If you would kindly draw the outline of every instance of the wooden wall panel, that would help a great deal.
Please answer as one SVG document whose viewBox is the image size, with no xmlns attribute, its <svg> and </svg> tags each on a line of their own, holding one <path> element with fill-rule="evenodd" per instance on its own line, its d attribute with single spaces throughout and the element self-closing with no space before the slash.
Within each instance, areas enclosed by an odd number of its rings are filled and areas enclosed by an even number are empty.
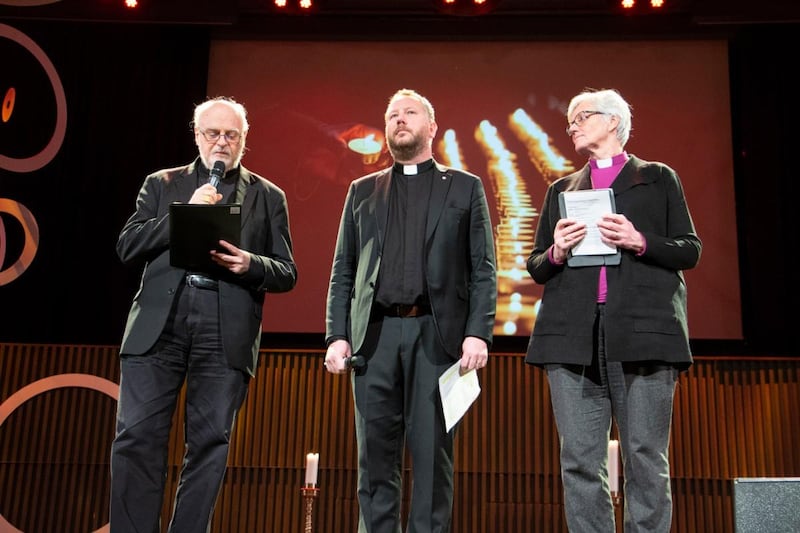
<svg viewBox="0 0 800 533">
<path fill-rule="evenodd" d="M 304 481 L 305 453 L 320 452 L 319 495 L 314 501 L 314 532 L 355 532 L 357 524 L 355 436 L 349 378 L 327 374 L 322 367 L 322 351 L 265 350 L 234 430 L 228 470 L 213 523 L 215 533 L 304 530 L 304 502 L 300 489 Z M 50 376 L 84 374 L 118 383 L 117 347 L 0 344 L 0 532 L 91 532 L 108 523 L 108 455 L 114 429 L 115 399 L 88 387 L 56 387 L 18 401 L 30 385 Z M 732 480 L 738 477 L 800 477 L 800 358 L 760 358 L 702 357 L 680 378 L 676 396 L 671 450 L 674 509 L 673 532 L 733 531 Z M 563 515 L 557 439 L 544 372 L 524 364 L 521 354 L 494 354 L 488 367 L 479 374 L 482 394 L 459 426 L 456 444 L 456 487 L 453 532 L 566 532 Z M 183 448 L 180 432 L 175 428 L 170 445 L 167 493 L 174 494 Z M 406 506 L 411 474 L 407 463 L 404 472 Z M 179 406 L 174 417 L 179 424 L 185 415 Z M 171 502 L 165 502 L 162 515 L 168 518 Z"/>
</svg>

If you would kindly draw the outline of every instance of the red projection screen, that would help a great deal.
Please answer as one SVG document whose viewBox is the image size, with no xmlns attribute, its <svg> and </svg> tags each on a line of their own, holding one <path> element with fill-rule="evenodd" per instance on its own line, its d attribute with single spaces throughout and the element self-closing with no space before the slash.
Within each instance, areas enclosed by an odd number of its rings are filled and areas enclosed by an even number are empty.
<svg viewBox="0 0 800 533">
<path fill-rule="evenodd" d="M 584 165 L 564 132 L 566 107 L 571 97 L 585 88 L 617 88 L 633 107 L 633 131 L 626 151 L 646 159 L 663 161 L 675 169 L 681 177 L 695 224 L 705 247 L 698 267 L 687 272 L 690 333 L 693 339 L 742 339 L 732 152 L 727 43 L 721 40 L 588 42 L 310 42 L 219 40 L 212 42 L 209 67 L 208 96 L 232 96 L 247 106 L 251 128 L 243 164 L 278 184 L 286 192 L 299 277 L 293 292 L 267 296 L 263 329 L 268 332 L 324 333 L 325 296 L 339 219 L 348 184 L 357 177 L 390 164 L 383 137 L 383 115 L 389 97 L 399 88 L 412 88 L 429 97 L 435 108 L 439 131 L 434 142 L 435 157 L 439 162 L 465 168 L 483 178 L 493 216 L 498 262 L 498 309 L 495 335 L 526 336 L 531 332 L 541 291 L 524 270 L 547 183 Z"/>
</svg>

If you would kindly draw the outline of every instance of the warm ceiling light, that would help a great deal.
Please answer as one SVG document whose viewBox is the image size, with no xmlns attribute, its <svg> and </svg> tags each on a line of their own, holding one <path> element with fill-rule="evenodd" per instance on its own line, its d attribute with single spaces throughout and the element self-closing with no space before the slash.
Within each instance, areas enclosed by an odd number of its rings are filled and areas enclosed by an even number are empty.
<svg viewBox="0 0 800 533">
<path fill-rule="evenodd" d="M 316 7 L 313 0 L 272 0 L 272 2 L 279 11 L 287 12 L 308 11 Z"/>
<path fill-rule="evenodd" d="M 317 10 L 319 4 L 314 0 L 272 0 L 276 12 L 291 14 L 307 14 Z"/>
<path fill-rule="evenodd" d="M 466 15 L 466 16 L 486 14 L 495 8 L 499 0 L 433 0 L 437 10 L 445 14 L 458 15 Z"/>
<path fill-rule="evenodd" d="M 138 7 L 138 3 L 137 0 L 125 0 L 125 6 L 128 8 L 134 8 Z"/>
<path fill-rule="evenodd" d="M 657 9 L 665 8 L 666 0 L 647 0 L 649 5 L 639 9 L 640 12 L 643 13 L 649 10 L 648 8 Z M 619 0 L 619 4 L 622 9 L 628 10 L 636 8 L 636 0 Z"/>
</svg>

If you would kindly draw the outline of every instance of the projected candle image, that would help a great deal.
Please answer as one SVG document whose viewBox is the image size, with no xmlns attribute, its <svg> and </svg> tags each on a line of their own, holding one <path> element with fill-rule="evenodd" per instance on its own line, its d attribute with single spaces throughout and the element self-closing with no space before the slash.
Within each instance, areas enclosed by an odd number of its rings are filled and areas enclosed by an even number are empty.
<svg viewBox="0 0 800 533">
<path fill-rule="evenodd" d="M 565 133 L 568 99 L 587 86 L 619 88 L 634 104 L 634 130 L 627 150 L 640 157 L 669 160 L 680 174 L 690 201 L 699 204 L 692 213 L 704 242 L 704 261 L 686 277 L 695 290 L 689 302 L 693 333 L 699 338 L 731 338 L 740 333 L 738 280 L 729 124 L 717 120 L 729 116 L 727 50 L 710 43 L 669 43 L 671 61 L 663 61 L 664 43 L 655 48 L 641 44 L 572 43 L 568 46 L 535 42 L 405 42 L 402 46 L 389 42 L 262 42 L 221 40 L 213 42 L 208 90 L 216 94 L 230 94 L 247 103 L 251 122 L 245 163 L 286 190 L 297 264 L 301 274 L 292 295 L 271 295 L 271 303 L 283 310 L 264 322 L 265 331 L 312 333 L 324 332 L 326 295 L 337 231 L 347 190 L 354 179 L 391 167 L 393 161 L 385 140 L 384 114 L 389 97 L 401 87 L 417 90 L 433 102 L 438 130 L 433 141 L 434 159 L 439 163 L 480 176 L 485 189 L 493 227 L 497 265 L 497 307 L 494 335 L 525 338 L 532 333 L 544 288 L 531 280 L 525 264 L 532 250 L 541 207 L 548 185 L 586 165 Z M 597 69 L 592 60 L 600 54 L 621 55 L 642 68 L 634 74 L 625 63 Z M 675 132 L 707 131 L 711 122 L 717 134 L 703 137 L 703 143 Z M 253 73 L 245 84 L 238 72 Z"/>
<path fill-rule="evenodd" d="M 378 160 L 384 143 L 377 141 L 373 132 L 364 137 L 351 139 L 348 143 L 348 148 L 353 151 L 362 155 L 363 159 L 365 165 L 370 165 L 376 163 Z"/>
<path fill-rule="evenodd" d="M 464 161 L 457 134 L 454 130 L 447 130 L 437 146 L 439 159 L 448 165 L 487 176 L 491 186 L 488 196 L 494 199 L 498 220 L 495 226 L 495 244 L 497 264 L 498 299 L 494 334 L 503 335 L 528 334 L 533 328 L 538 307 L 539 291 L 527 273 L 526 262 L 533 244 L 538 212 L 534 206 L 540 203 L 542 199 L 535 199 L 527 186 L 535 177 L 523 175 L 517 162 L 519 156 L 508 149 L 501 133 L 489 120 L 483 119 L 475 127 L 474 138 L 486 160 L 485 169 L 469 169 Z M 573 164 L 559 153 L 550 143 L 548 134 L 521 107 L 508 116 L 509 131 L 527 147 L 527 156 L 546 184 L 575 170 Z"/>
</svg>

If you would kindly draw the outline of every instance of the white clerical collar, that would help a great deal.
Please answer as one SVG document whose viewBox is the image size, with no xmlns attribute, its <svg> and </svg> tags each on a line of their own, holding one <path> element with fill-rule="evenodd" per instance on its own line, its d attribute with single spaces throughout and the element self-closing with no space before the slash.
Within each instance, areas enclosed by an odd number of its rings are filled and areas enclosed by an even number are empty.
<svg viewBox="0 0 800 533">
<path fill-rule="evenodd" d="M 595 160 L 596 165 L 598 169 L 608 168 L 612 166 L 613 164 L 613 158 L 606 158 L 604 159 L 599 159 Z"/>
<path fill-rule="evenodd" d="M 403 174 L 404 175 L 416 175 L 427 171 L 433 168 L 433 159 L 428 160 L 418 164 L 406 164 L 394 163 L 394 170 Z"/>
<path fill-rule="evenodd" d="M 597 159 L 590 159 L 590 163 L 592 167 L 598 169 L 602 169 L 609 168 L 615 165 L 620 165 L 624 164 L 628 160 L 628 156 L 627 152 L 623 151 L 622 153 L 616 155 L 609 158 Z"/>
</svg>

